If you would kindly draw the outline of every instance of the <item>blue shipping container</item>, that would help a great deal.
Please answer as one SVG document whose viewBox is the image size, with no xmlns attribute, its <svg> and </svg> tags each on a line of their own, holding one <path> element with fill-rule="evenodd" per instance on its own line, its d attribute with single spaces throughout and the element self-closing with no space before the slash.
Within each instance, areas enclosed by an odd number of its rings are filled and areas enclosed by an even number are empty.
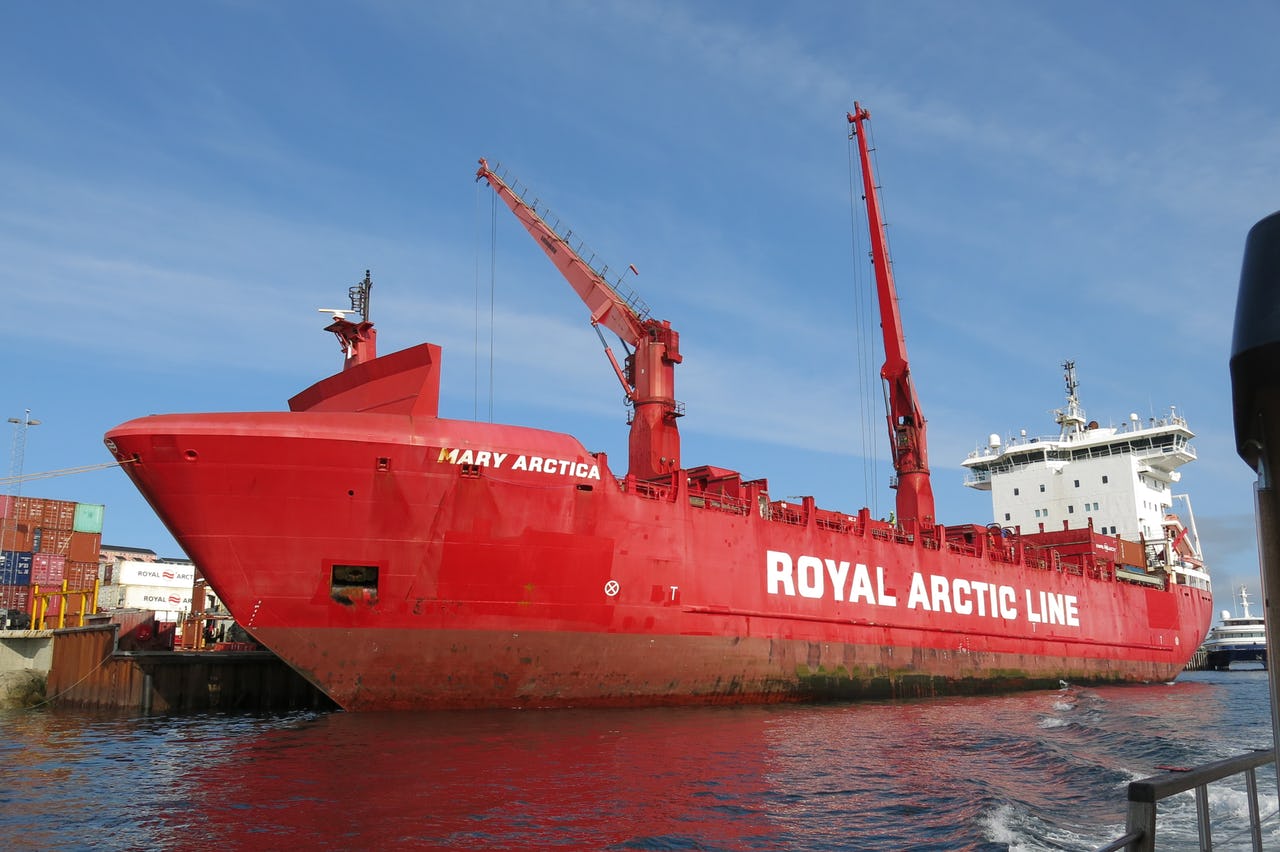
<svg viewBox="0 0 1280 852">
<path fill-rule="evenodd" d="M 28 551 L 0 551 L 0 585 L 19 586 L 30 586 L 34 554 Z"/>
</svg>

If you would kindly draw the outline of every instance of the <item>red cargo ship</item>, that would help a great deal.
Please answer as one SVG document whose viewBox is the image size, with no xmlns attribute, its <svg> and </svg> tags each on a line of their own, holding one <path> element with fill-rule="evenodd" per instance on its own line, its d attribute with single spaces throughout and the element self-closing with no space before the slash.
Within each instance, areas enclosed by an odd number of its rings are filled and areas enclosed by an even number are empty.
<svg viewBox="0 0 1280 852">
<path fill-rule="evenodd" d="M 886 355 L 890 434 L 897 480 L 896 517 L 889 521 L 770 497 L 767 482 L 711 465 L 685 467 L 680 456 L 673 369 L 681 360 L 678 333 L 613 284 L 482 160 L 478 175 L 498 193 L 586 303 L 593 327 L 607 326 L 632 349 L 622 364 L 604 347 L 632 407 L 628 473 L 616 477 L 606 458 L 565 433 L 439 417 L 440 347 L 428 343 L 377 358 L 368 309 L 369 278 L 351 293 L 356 322 L 338 311 L 329 327 L 345 348 L 345 368 L 289 400 L 290 412 L 148 416 L 109 431 L 105 443 L 243 627 L 347 710 L 773 702 L 842 698 L 922 696 L 1084 683 L 1169 680 L 1182 670 L 1206 633 L 1213 605 L 1207 582 L 1192 584 L 1153 554 L 1178 552 L 1083 528 L 1032 533 L 981 524 L 942 526 L 935 522 L 922 414 L 913 388 L 863 127 L 870 114 L 856 105 L 849 121 L 860 155 Z"/>
</svg>

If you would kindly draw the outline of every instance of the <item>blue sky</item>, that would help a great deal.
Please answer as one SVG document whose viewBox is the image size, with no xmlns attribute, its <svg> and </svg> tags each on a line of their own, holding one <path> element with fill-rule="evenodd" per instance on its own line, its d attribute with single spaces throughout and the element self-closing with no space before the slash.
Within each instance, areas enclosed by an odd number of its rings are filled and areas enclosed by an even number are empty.
<svg viewBox="0 0 1280 852">
<path fill-rule="evenodd" d="M 1274 3 L 624 2 L 241 2 L 0 4 L 0 281 L 8 320 L 1 414 L 42 420 L 27 436 L 26 474 L 107 462 L 102 433 L 145 413 L 284 409 L 287 398 L 341 365 L 317 307 L 344 304 L 346 290 L 371 268 L 381 353 L 429 340 L 445 346 L 442 412 L 568 431 L 625 467 L 626 428 L 620 390 L 578 301 L 534 244 L 472 175 L 481 155 L 508 167 L 617 270 L 636 264 L 635 290 L 680 332 L 685 361 L 676 374 L 686 464 L 710 463 L 769 478 L 774 496 L 813 494 L 827 508 L 892 507 L 881 419 L 861 413 L 881 399 L 856 321 L 857 290 L 868 282 L 863 216 L 851 215 L 851 153 L 845 116 L 856 98 L 869 108 L 911 363 L 927 418 L 938 515 L 946 523 L 990 520 L 987 495 L 963 488 L 960 461 L 992 432 L 1049 434 L 1062 399 L 1061 361 L 1076 360 L 1086 413 L 1103 424 L 1180 409 L 1197 435 L 1198 461 L 1182 470 L 1223 608 L 1238 582 L 1258 590 L 1251 473 L 1234 453 L 1227 365 L 1243 239 L 1251 224 L 1280 207 L 1280 116 L 1274 91 L 1280 11 Z M 181 555 L 176 545 L 119 470 L 27 481 L 23 494 L 106 504 L 104 541 Z M 866 428 L 881 448 L 877 464 L 865 461 Z"/>
</svg>

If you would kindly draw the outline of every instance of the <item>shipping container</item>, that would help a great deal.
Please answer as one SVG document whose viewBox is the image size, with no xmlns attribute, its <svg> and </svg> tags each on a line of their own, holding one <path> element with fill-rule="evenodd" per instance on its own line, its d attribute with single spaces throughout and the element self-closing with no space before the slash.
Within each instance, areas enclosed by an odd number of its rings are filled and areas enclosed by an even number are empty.
<svg viewBox="0 0 1280 852">
<path fill-rule="evenodd" d="M 18 551 L 6 550 L 0 552 L 0 585 L 29 586 L 31 581 L 31 575 L 33 554 L 29 551 Z"/>
<path fill-rule="evenodd" d="M 69 560 L 80 562 L 97 562 L 101 551 L 101 534 L 76 531 L 71 534 L 67 555 Z"/>
<path fill-rule="evenodd" d="M 74 525 L 77 503 L 68 501 L 45 499 L 41 518 L 43 526 L 50 529 L 57 529 L 72 530 Z"/>
<path fill-rule="evenodd" d="M 102 533 L 104 506 L 100 504 L 89 504 L 79 503 L 75 505 L 73 528 L 74 532 L 99 534 Z"/>
<path fill-rule="evenodd" d="M 122 585 L 137 585 L 180 588 L 185 589 L 189 595 L 195 582 L 195 570 L 193 565 L 166 563 L 131 561 L 121 561 L 114 575 L 116 582 Z"/>
<path fill-rule="evenodd" d="M 60 585 L 65 577 L 66 557 L 59 555 L 38 552 L 33 555 L 32 563 L 31 584 L 44 586 L 50 584 Z"/>
<path fill-rule="evenodd" d="M 95 562 L 77 562 L 67 559 L 64 576 L 67 581 L 69 589 L 80 590 L 92 588 L 93 584 L 99 577 L 98 571 L 100 566 Z"/>
<path fill-rule="evenodd" d="M 42 529 L 39 547 L 33 545 L 33 550 L 65 556 L 69 556 L 70 544 L 72 533 L 70 529 Z"/>
<path fill-rule="evenodd" d="M 118 587 L 121 591 L 119 606 L 125 608 L 136 608 L 148 610 L 187 612 L 191 610 L 192 595 L 189 589 L 185 590 L 169 587 L 155 586 L 123 585 Z"/>
<path fill-rule="evenodd" d="M 0 585 L 0 608 L 19 611 L 25 613 L 30 611 L 30 588 L 26 585 Z"/>
<path fill-rule="evenodd" d="M 38 524 L 42 522 L 45 503 L 45 499 L 30 497 L 16 497 L 14 517 L 18 520 Z"/>
<path fill-rule="evenodd" d="M 10 519 L 0 520 L 0 550 L 13 551 L 33 551 L 32 528 L 28 522 L 21 522 Z"/>
<path fill-rule="evenodd" d="M 0 519 L 6 519 L 13 518 L 14 508 L 14 498 L 12 495 L 4 494 L 0 496 Z"/>
</svg>

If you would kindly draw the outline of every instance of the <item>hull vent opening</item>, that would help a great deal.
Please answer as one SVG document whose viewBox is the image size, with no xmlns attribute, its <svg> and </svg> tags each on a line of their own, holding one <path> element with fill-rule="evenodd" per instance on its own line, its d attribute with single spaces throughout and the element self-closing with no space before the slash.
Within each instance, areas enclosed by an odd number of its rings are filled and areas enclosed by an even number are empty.
<svg viewBox="0 0 1280 852">
<path fill-rule="evenodd" d="M 372 605 L 377 602 L 379 566 L 334 564 L 331 570 L 331 598 L 338 603 L 347 606 L 354 606 L 358 604 Z"/>
</svg>

